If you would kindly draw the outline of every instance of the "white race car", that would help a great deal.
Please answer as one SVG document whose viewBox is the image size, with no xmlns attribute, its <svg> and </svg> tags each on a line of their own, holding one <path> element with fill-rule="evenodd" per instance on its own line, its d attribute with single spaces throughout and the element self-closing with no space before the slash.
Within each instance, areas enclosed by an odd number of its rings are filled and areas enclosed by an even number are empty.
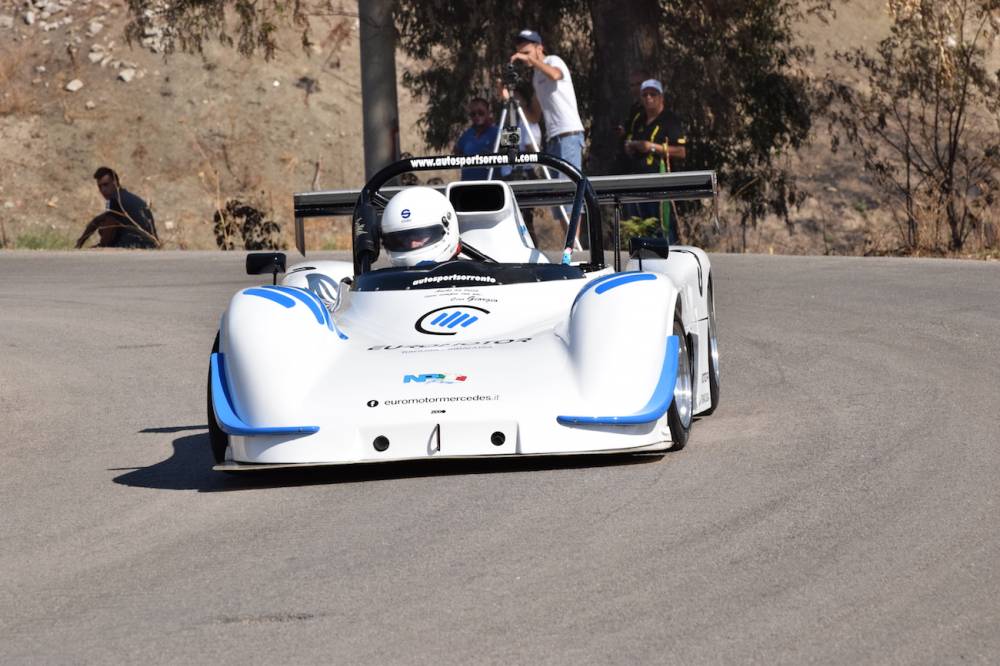
<svg viewBox="0 0 1000 666">
<path fill-rule="evenodd" d="M 380 215 L 405 188 L 383 186 L 401 173 L 455 165 L 456 158 L 414 158 L 396 163 L 376 174 L 362 190 L 298 194 L 295 198 L 297 244 L 304 253 L 303 218 L 353 212 L 353 261 L 309 261 L 284 269 L 284 254 L 264 253 L 248 255 L 248 273 L 274 273 L 274 283 L 246 288 L 235 294 L 224 314 L 209 364 L 208 417 L 215 469 L 222 471 L 421 459 L 665 451 L 685 446 L 694 415 L 714 412 L 719 400 L 719 365 L 711 263 L 703 250 L 652 239 L 633 239 L 628 263 L 622 268 L 617 243 L 608 266 L 603 244 L 600 204 L 612 204 L 616 239 L 620 203 L 715 197 L 716 186 L 713 172 L 586 178 L 569 164 L 545 154 L 478 156 L 490 165 L 540 163 L 562 171 L 569 180 L 453 182 L 439 188 L 456 212 L 462 254 L 445 262 L 373 268 L 380 253 Z M 519 206 L 573 205 L 564 253 L 552 262 L 530 241 Z M 572 261 L 570 252 L 584 211 L 588 227 L 589 261 Z"/>
</svg>

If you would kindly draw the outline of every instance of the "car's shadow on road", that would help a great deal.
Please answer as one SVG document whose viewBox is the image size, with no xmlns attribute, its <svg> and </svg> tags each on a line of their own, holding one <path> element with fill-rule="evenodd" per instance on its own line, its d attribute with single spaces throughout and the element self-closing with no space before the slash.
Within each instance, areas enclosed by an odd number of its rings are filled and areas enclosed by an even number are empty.
<svg viewBox="0 0 1000 666">
<path fill-rule="evenodd" d="M 661 454 L 638 454 L 474 459 L 394 462 L 225 473 L 213 471 L 207 431 L 180 437 L 173 441 L 173 455 L 167 459 L 149 466 L 131 470 L 112 479 L 117 484 L 141 488 L 219 492 L 260 489 L 278 487 L 356 483 L 409 478 L 556 470 L 643 464 L 660 460 Z M 173 432 L 168 428 L 148 429 L 142 432 Z"/>
</svg>

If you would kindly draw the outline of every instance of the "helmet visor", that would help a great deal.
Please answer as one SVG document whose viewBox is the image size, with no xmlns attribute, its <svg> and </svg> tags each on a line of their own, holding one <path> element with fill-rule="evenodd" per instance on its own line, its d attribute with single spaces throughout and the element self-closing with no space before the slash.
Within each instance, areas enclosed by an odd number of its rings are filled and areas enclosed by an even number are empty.
<svg viewBox="0 0 1000 666">
<path fill-rule="evenodd" d="M 385 248 L 392 252 L 403 252 L 421 249 L 437 242 L 445 236 L 445 229 L 441 224 L 436 225 L 397 231 L 383 234 L 382 239 Z"/>
</svg>

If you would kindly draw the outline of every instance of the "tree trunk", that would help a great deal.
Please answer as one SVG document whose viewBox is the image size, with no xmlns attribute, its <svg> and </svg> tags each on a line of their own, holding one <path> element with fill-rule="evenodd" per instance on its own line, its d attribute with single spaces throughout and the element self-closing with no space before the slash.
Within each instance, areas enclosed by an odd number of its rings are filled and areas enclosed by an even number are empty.
<svg viewBox="0 0 1000 666">
<path fill-rule="evenodd" d="M 365 181 L 377 171 L 399 158 L 399 132 L 395 61 L 395 27 L 392 14 L 393 0 L 363 0 L 359 5 L 363 122 L 365 161 Z"/>
<path fill-rule="evenodd" d="M 614 128 L 626 122 L 626 114 L 633 101 L 628 86 L 629 73 L 638 69 L 647 69 L 656 75 L 661 43 L 659 29 L 660 10 L 657 0 L 589 0 L 593 30 L 594 46 L 591 93 L 593 116 L 590 137 L 590 159 L 586 170 L 592 175 L 607 174 L 611 172 L 621 145 L 621 140 Z"/>
</svg>

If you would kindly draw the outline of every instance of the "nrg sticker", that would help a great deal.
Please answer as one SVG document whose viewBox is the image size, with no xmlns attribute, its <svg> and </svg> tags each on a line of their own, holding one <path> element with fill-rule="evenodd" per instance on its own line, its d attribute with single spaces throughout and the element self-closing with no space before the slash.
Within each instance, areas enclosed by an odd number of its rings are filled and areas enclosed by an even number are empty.
<svg viewBox="0 0 1000 666">
<path fill-rule="evenodd" d="M 440 373 L 426 373 L 417 375 L 409 374 L 404 375 L 403 384 L 414 382 L 419 383 L 435 383 L 450 384 L 458 382 L 464 382 L 468 379 L 466 375 L 459 375 Z"/>
<path fill-rule="evenodd" d="M 429 311 L 420 317 L 415 323 L 415 329 L 419 332 L 430 335 L 454 335 L 461 329 L 467 328 L 475 324 L 484 315 L 490 314 L 487 309 L 469 305 L 460 305 L 458 306 L 446 306 Z"/>
</svg>

